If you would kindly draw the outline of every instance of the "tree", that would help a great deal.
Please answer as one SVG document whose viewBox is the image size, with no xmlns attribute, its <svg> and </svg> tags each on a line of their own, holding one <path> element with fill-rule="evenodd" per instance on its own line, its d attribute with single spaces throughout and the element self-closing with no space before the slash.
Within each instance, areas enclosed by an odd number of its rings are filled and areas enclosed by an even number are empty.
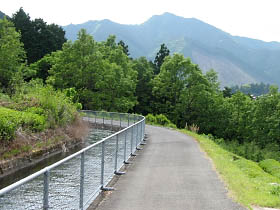
<svg viewBox="0 0 280 210">
<path fill-rule="evenodd" d="M 21 64 L 24 62 L 25 57 L 25 53 L 23 48 L 23 44 L 20 41 L 20 33 L 16 32 L 15 28 L 13 24 L 5 18 L 4 19 L 0 19 L 0 76 L 0 87 L 8 88 L 9 85 L 12 78 L 20 69 Z"/>
<path fill-rule="evenodd" d="M 231 97 L 233 93 L 232 94 L 232 89 L 226 86 L 225 88 L 224 86 L 223 94 L 224 98 L 229 97 L 230 98 Z"/>
<path fill-rule="evenodd" d="M 168 116 L 168 118 L 178 125 L 182 125 L 181 121 L 182 115 L 181 111 L 182 105 L 181 107 L 182 100 L 186 100 L 182 95 L 186 96 L 188 88 L 194 84 L 191 84 L 197 81 L 188 79 L 199 70 L 196 65 L 191 63 L 191 60 L 183 57 L 183 55 L 175 54 L 173 56 L 169 56 L 165 59 L 163 64 L 162 64 L 160 73 L 154 78 L 153 83 L 153 88 L 152 92 L 154 99 L 154 103 L 153 108 L 155 114 L 164 114 Z"/>
<path fill-rule="evenodd" d="M 70 88 L 74 87 L 77 91 L 82 104 L 83 104 L 85 109 L 115 111 L 126 112 L 131 109 L 136 103 L 136 98 L 134 94 L 136 86 L 137 72 L 132 69 L 132 64 L 129 58 L 125 55 L 120 47 L 116 44 L 114 36 L 109 36 L 107 40 L 99 43 L 94 40 L 92 36 L 88 35 L 85 30 L 81 30 L 78 34 L 78 38 L 74 43 L 70 42 L 65 43 L 62 50 L 52 54 L 54 61 L 55 61 L 49 72 L 51 76 L 48 78 L 47 82 L 52 84 L 58 88 Z"/>
<path fill-rule="evenodd" d="M 31 64 L 30 64 L 29 68 L 34 71 L 36 72 L 35 75 L 36 77 L 42 79 L 44 83 L 45 82 L 49 75 L 49 72 L 48 72 L 51 68 L 55 61 L 53 56 L 49 54 L 48 54 L 44 56 L 44 57 L 37 61 Z"/>
<path fill-rule="evenodd" d="M 124 53 L 128 56 L 130 55 L 128 48 L 128 44 L 127 46 L 121 39 L 118 44 L 118 45 L 122 47 Z"/>
<path fill-rule="evenodd" d="M 162 44 L 161 44 L 159 52 L 157 53 L 154 61 L 155 68 L 154 69 L 154 73 L 155 75 L 159 74 L 160 70 L 161 67 L 163 63 L 166 56 L 169 56 L 170 52 L 168 48 L 166 47 L 164 43 Z"/>
<path fill-rule="evenodd" d="M 226 132 L 226 139 L 234 139 L 239 141 L 239 143 L 242 143 L 246 141 L 250 141 L 252 132 L 251 126 L 253 126 L 252 122 L 252 115 L 254 108 L 254 101 L 251 100 L 249 96 L 244 94 L 239 91 L 238 92 L 234 94 L 231 98 L 225 98 L 228 102 L 228 110 L 229 108 L 231 114 L 230 118 L 230 122 L 228 126 L 228 132 Z"/>
<path fill-rule="evenodd" d="M 140 58 L 133 60 L 133 69 L 135 69 L 138 73 L 136 90 L 136 94 L 138 103 L 134 108 L 134 112 L 136 113 L 140 113 L 144 115 L 147 115 L 148 113 L 152 113 L 152 103 L 153 99 L 152 94 L 152 80 L 154 75 L 153 74 L 153 67 L 151 63 L 144 57 L 140 57 Z"/>
<path fill-rule="evenodd" d="M 262 148 L 263 148 L 268 144 L 275 143 L 279 145 L 280 145 L 280 95 L 276 86 L 271 86 L 270 88 L 270 92 L 267 94 L 257 98 L 257 100 L 255 100 L 256 106 L 255 105 L 254 115 L 252 123 L 254 137 L 260 146 Z"/>
<path fill-rule="evenodd" d="M 29 15 L 24 12 L 23 8 L 20 8 L 13 16 L 11 19 L 14 24 L 16 28 L 21 34 L 21 40 L 24 44 L 24 48 L 26 52 L 28 64 L 35 62 L 42 58 L 45 55 L 55 51 L 61 49 L 63 44 L 66 40 L 65 37 L 65 33 L 60 26 L 54 24 L 48 25 L 41 19 L 36 19 L 33 21 L 31 20 Z"/>
</svg>

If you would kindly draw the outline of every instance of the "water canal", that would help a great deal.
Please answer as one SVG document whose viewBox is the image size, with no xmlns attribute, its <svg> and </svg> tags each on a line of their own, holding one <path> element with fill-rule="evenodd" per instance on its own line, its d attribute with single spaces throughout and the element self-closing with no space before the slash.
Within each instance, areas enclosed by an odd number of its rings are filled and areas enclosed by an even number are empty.
<svg viewBox="0 0 280 210">
<path fill-rule="evenodd" d="M 50 171 L 49 201 L 50 205 L 50 209 L 79 209 L 80 162 L 81 164 L 80 155 L 68 161 Z M 0 198 L 0 209 L 6 210 L 11 209 L 42 209 L 43 187 L 43 176 L 41 175 L 33 180 L 6 194 Z M 1 189 L 35 172 L 64 158 L 69 155 L 74 153 L 85 147 L 94 143 L 112 134 L 114 132 L 109 130 L 92 129 L 89 136 L 83 145 L 74 148 L 69 151 L 70 152 L 57 154 L 45 159 L 34 166 L 23 169 L 0 179 L 0 189 Z M 98 192 L 100 181 L 100 166 L 101 146 L 98 145 L 85 153 L 85 180 L 84 197 L 85 201 L 90 201 L 90 195 L 86 192 L 96 188 Z M 112 173 L 114 166 L 113 156 L 115 148 L 115 142 L 112 141 L 107 143 L 105 151 L 105 179 L 109 179 Z"/>
</svg>

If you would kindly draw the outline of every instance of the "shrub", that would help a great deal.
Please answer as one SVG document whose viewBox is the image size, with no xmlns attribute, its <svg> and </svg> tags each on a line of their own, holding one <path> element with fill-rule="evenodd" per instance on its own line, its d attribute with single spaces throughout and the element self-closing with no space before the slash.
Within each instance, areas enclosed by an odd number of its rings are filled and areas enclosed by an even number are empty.
<svg viewBox="0 0 280 210">
<path fill-rule="evenodd" d="M 259 164 L 259 165 L 263 170 L 272 175 L 276 177 L 280 178 L 280 162 L 277 161 L 273 159 L 268 159 L 261 161 Z"/>
<path fill-rule="evenodd" d="M 46 128 L 54 128 L 63 126 L 70 123 L 75 119 L 77 115 L 76 106 L 73 102 L 71 97 L 67 97 L 65 92 L 60 91 L 56 90 L 52 87 L 43 85 L 41 81 L 32 81 L 22 85 L 11 98 L 12 103 L 8 103 L 7 108 L 0 107 L 0 142 L 5 140 L 9 141 L 15 137 L 16 130 L 21 127 L 24 130 L 28 130 L 34 132 L 42 131 Z"/>
<path fill-rule="evenodd" d="M 173 128 L 176 128 L 176 125 L 171 122 L 166 116 L 162 114 L 156 115 L 155 116 L 151 114 L 148 114 L 146 117 L 146 119 L 147 123 L 157 125 L 161 125 Z"/>
<path fill-rule="evenodd" d="M 22 112 L 2 107 L 0 107 L 0 141 L 7 140 L 14 138 L 16 130 L 20 127 L 33 131 L 40 131 L 44 129 L 45 125 L 45 119 L 44 117 L 37 114 L 30 113 L 26 112 Z"/>
<path fill-rule="evenodd" d="M 152 124 L 156 124 L 156 117 L 154 115 L 150 114 L 149 114 L 145 117 L 147 122 L 147 123 Z"/>
<path fill-rule="evenodd" d="M 30 129 L 32 131 L 36 132 L 44 130 L 46 123 L 45 117 L 40 115 L 27 112 L 22 112 L 21 120 L 21 124 L 23 128 Z"/>
<path fill-rule="evenodd" d="M 166 115 L 160 114 L 155 116 L 156 119 L 156 123 L 160 125 L 166 125 L 171 124 L 171 121 L 165 116 Z"/>
<path fill-rule="evenodd" d="M 58 90 L 54 90 L 54 88 L 50 86 L 45 86 L 40 82 L 36 81 L 32 81 L 26 84 L 18 90 L 13 98 L 16 103 L 21 106 L 14 107 L 21 110 L 25 112 L 37 114 L 44 116 L 46 118 L 47 128 L 53 128 L 65 125 L 72 122 L 75 118 L 76 114 L 76 105 L 72 101 L 71 97 L 67 97 L 65 92 Z"/>
</svg>

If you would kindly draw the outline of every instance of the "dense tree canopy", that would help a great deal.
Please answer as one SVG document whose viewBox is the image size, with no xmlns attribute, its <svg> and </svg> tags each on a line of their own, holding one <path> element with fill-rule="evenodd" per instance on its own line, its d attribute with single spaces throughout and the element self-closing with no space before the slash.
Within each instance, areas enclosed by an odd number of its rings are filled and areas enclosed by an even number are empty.
<svg viewBox="0 0 280 210">
<path fill-rule="evenodd" d="M 29 64 L 34 62 L 40 59 L 45 55 L 54 51 L 61 49 L 63 44 L 66 40 L 65 37 L 65 33 L 61 27 L 57 25 L 53 24 L 49 25 L 41 19 L 31 20 L 29 15 L 24 12 L 23 8 L 20 8 L 13 16 L 11 19 L 15 26 L 17 31 L 21 33 L 21 40 L 24 44 L 24 48 L 26 52 L 27 56 L 27 60 Z"/>
<path fill-rule="evenodd" d="M 81 101 L 86 109 L 102 110 L 127 112 L 130 108 L 131 110 L 136 103 L 136 98 L 134 94 L 136 86 L 137 72 L 133 70 L 131 61 L 123 51 L 121 46 L 118 46 L 115 41 L 115 36 L 110 36 L 105 42 L 97 43 L 91 36 L 87 34 L 85 30 L 81 30 L 78 35 L 78 39 L 74 43 L 70 42 L 65 43 L 62 50 L 52 54 L 52 56 L 55 61 L 50 70 L 51 75 L 48 79 L 48 82 L 58 88 L 67 88 L 74 87 L 78 91 Z"/>
<path fill-rule="evenodd" d="M 153 64 L 150 62 L 144 57 L 140 57 L 140 58 L 134 60 L 133 63 L 133 69 L 135 69 L 138 73 L 138 80 L 136 88 L 136 93 L 138 104 L 134 107 L 134 111 L 137 113 L 141 113 L 144 115 L 146 115 L 153 112 L 152 108 L 153 108 L 151 105 L 153 100 L 152 91 L 152 80 L 154 76 L 153 71 Z"/>
</svg>

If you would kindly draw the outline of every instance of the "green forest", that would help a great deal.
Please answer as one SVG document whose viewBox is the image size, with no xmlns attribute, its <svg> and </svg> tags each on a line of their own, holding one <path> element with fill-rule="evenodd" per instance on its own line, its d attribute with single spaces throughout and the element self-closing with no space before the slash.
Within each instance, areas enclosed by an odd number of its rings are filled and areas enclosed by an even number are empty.
<svg viewBox="0 0 280 210">
<path fill-rule="evenodd" d="M 166 45 L 162 44 L 154 60 L 150 61 L 145 56 L 133 60 L 129 55 L 128 46 L 122 41 L 117 43 L 114 35 L 109 36 L 105 41 L 98 42 L 84 29 L 80 30 L 76 41 L 67 41 L 63 30 L 60 26 L 53 24 L 49 25 L 41 19 L 32 20 L 22 8 L 10 18 L 0 19 L 0 143 L 7 146 L 18 134 L 19 129 L 28 132 L 38 132 L 63 126 L 73 122 L 77 119 L 77 109 L 84 109 L 137 113 L 147 116 L 147 120 L 180 128 L 186 128 L 207 136 L 226 149 L 251 160 L 258 161 L 266 159 L 274 159 L 280 161 L 280 95 L 277 87 L 261 84 L 250 84 L 247 93 L 240 87 L 227 87 L 221 91 L 216 72 L 212 69 L 203 75 L 201 68 L 189 59 L 180 54 L 171 54 Z M 252 90 L 262 92 L 257 94 Z M 251 94 L 257 95 L 252 98 Z"/>
</svg>

